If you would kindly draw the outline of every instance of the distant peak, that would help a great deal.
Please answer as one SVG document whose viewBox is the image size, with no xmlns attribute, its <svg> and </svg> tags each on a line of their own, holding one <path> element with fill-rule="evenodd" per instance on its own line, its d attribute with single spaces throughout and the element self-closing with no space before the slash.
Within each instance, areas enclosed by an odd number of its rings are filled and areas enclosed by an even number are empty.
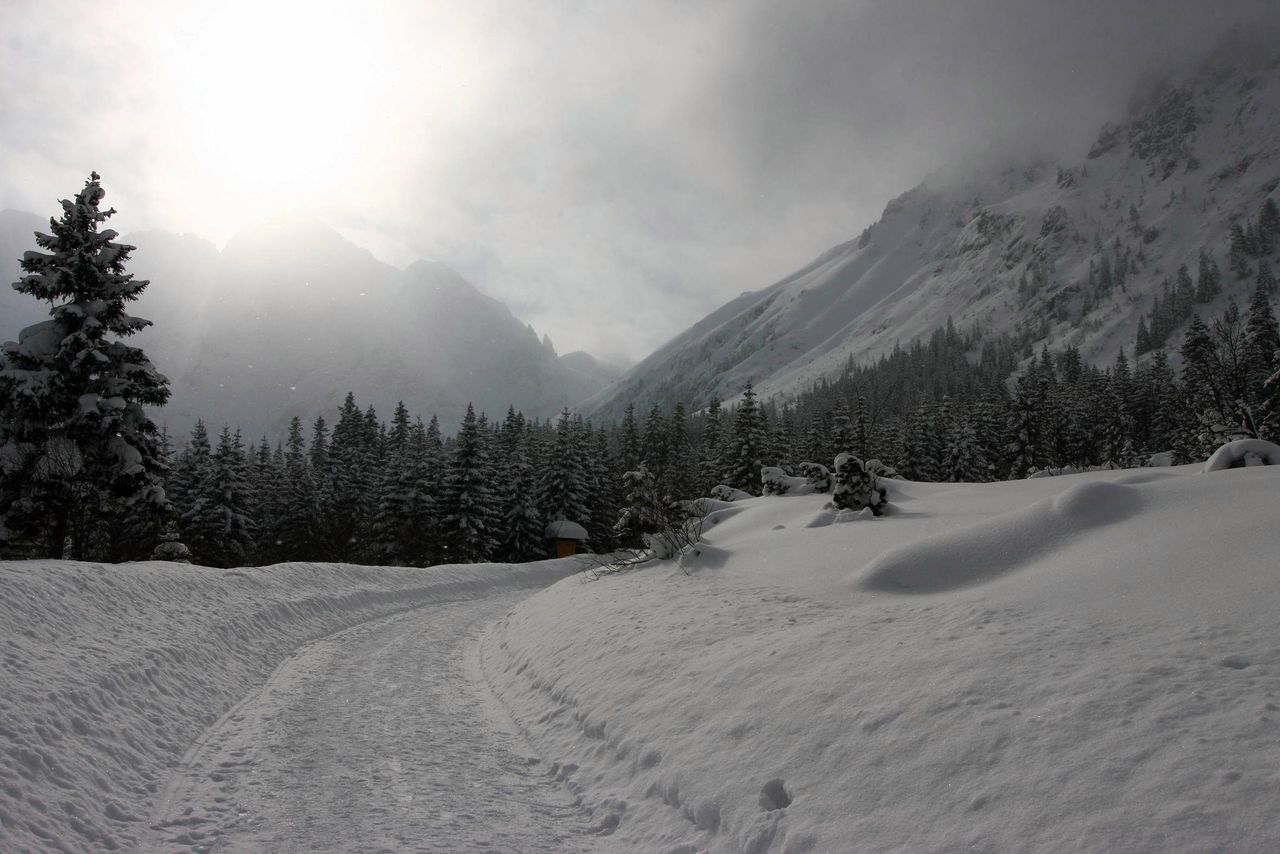
<svg viewBox="0 0 1280 854">
<path fill-rule="evenodd" d="M 461 274 L 442 262 L 432 259 L 420 259 L 410 264 L 404 271 L 414 279 L 430 281 L 435 284 L 448 284 L 475 288 Z"/>
</svg>

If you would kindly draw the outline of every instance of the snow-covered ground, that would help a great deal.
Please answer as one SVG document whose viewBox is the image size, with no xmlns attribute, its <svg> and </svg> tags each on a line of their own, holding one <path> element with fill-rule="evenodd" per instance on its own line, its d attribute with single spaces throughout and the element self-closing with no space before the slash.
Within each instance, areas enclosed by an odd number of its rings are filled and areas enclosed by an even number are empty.
<svg viewBox="0 0 1280 854">
<path fill-rule="evenodd" d="M 236 706 L 200 738 L 169 777 L 154 812 L 153 831 L 139 847 L 149 850 L 312 852 L 326 850 L 563 852 L 588 851 L 583 819 L 574 798 L 531 754 L 473 673 L 475 633 L 529 593 L 523 590 L 452 602 L 440 602 L 360 625 L 307 645 L 278 668 L 265 685 Z"/>
<path fill-rule="evenodd" d="M 431 850 L 466 850 L 466 846 L 431 847 L 457 837 L 416 827 L 404 817 L 429 812 L 449 833 L 471 824 L 469 839 L 525 839 L 552 824 L 546 814 L 572 801 L 550 785 L 531 792 L 520 782 L 519 741 L 478 716 L 477 680 L 457 676 L 463 640 L 518 598 L 573 571 L 573 560 L 529 564 L 401 569 L 305 563 L 229 571 L 156 562 L 112 566 L 56 561 L 0 562 L 0 852 L 200 849 L 277 851 L 360 847 L 377 838 L 393 849 L 397 833 L 423 832 L 414 845 Z M 486 788 L 460 793 L 423 787 L 423 766 L 448 786 L 477 769 L 493 771 Z M 485 805 L 512 799 L 515 792 L 529 802 L 486 816 Z M 370 808 L 355 815 L 334 809 L 339 800 Z M 474 814 L 440 815 L 458 802 L 470 804 Z M 466 765 L 457 757 L 469 746 L 483 750 Z M 456 749 L 431 751 L 433 741 L 458 741 Z M 442 722 L 445 712 L 466 718 Z"/>
<path fill-rule="evenodd" d="M 698 553 L 587 582 L 571 574 L 575 561 L 413 570 L 296 564 L 220 571 L 161 563 L 108 566 L 54 562 L 0 563 L 0 850 L 346 850 L 763 852 L 850 851 L 1280 851 L 1280 547 L 1277 466 L 1205 472 L 1195 467 L 1093 473 L 987 485 L 891 483 L 891 512 L 883 518 L 837 517 L 813 494 L 719 504 Z"/>
<path fill-rule="evenodd" d="M 556 763 L 595 820 L 617 824 L 600 850 L 686 852 L 925 851 L 1277 851 L 1280 836 L 1280 466 L 1203 472 L 1193 467 L 1108 472 L 985 485 L 891 483 L 891 515 L 834 523 L 822 496 L 765 497 L 719 511 L 700 551 L 681 570 L 672 561 L 589 582 L 568 578 L 522 603 L 481 641 L 481 664 L 494 687 L 545 762 Z"/>
</svg>

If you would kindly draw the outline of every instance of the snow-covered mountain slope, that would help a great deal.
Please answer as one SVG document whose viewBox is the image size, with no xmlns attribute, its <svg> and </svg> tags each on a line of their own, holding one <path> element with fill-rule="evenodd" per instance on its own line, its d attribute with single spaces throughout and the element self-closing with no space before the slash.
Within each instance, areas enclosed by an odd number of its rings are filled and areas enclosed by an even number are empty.
<svg viewBox="0 0 1280 854">
<path fill-rule="evenodd" d="M 880 220 L 858 238 L 835 247 L 789 277 L 765 289 L 741 295 L 686 330 L 584 406 L 614 416 L 631 401 L 643 410 L 653 403 L 704 405 L 713 393 L 731 400 L 749 379 L 765 397 L 786 396 L 840 370 L 850 358 L 861 362 L 928 334 L 951 318 L 961 329 L 975 323 L 992 332 L 1031 332 L 1034 339 L 1056 346 L 1075 343 L 1092 362 L 1110 360 L 1121 346 L 1133 347 L 1139 317 L 1183 262 L 1195 273 L 1201 248 L 1214 252 L 1228 291 L 1211 310 L 1253 288 L 1225 271 L 1229 223 L 1256 217 L 1264 198 L 1280 199 L 1280 51 L 1231 43 L 1186 72 L 1137 93 L 1125 122 L 1102 128 L 1096 144 L 1071 164 L 1032 162 L 930 179 L 888 204 Z M 1089 288 L 1090 268 L 1114 257 L 1117 242 L 1132 264 L 1123 286 L 1099 296 Z"/>
<path fill-rule="evenodd" d="M 1276 570 L 1278 466 L 1205 472 L 1189 467 L 1099 473 L 982 485 L 892 482 L 889 515 L 838 522 L 819 494 L 739 501 L 713 513 L 704 544 L 682 561 L 653 564 L 589 583 L 569 578 L 524 601 L 482 641 L 486 676 L 533 743 L 611 832 L 599 850 L 668 852 L 975 851 L 1280 851 L 1280 585 Z"/>
<path fill-rule="evenodd" d="M 295 413 L 309 423 L 317 414 L 335 412 L 349 390 L 361 406 L 374 405 L 385 418 L 398 400 L 425 417 L 438 413 L 445 431 L 452 431 L 469 402 L 499 418 L 511 403 L 531 416 L 547 417 L 602 388 L 612 378 L 607 371 L 586 369 L 581 358 L 563 359 L 501 303 L 485 295 L 444 264 L 421 261 L 403 271 L 383 263 L 317 221 L 278 221 L 236 235 L 222 251 L 199 238 L 156 231 L 127 234 L 124 239 L 137 247 L 128 270 L 152 282 L 132 312 L 156 323 L 135 338 L 171 382 L 174 397 L 158 415 L 180 441 L 197 418 L 243 427 L 249 440 L 266 432 L 278 439 Z M 7 211 L 0 215 L 0 273 L 0 340 L 14 339 L 22 328 L 47 316 L 47 307 L 7 287 L 19 277 L 18 258 L 34 246 L 31 231 L 48 226 L 33 215 Z"/>
<path fill-rule="evenodd" d="M 228 570 L 155 562 L 103 566 L 65 561 L 0 562 L 0 852 L 209 849 L 208 816 L 186 822 L 185 845 L 174 842 L 185 826 L 179 817 L 158 844 L 146 828 L 164 798 L 166 777 L 202 745 L 196 740 L 225 713 L 268 679 L 274 669 L 302 645 L 360 623 L 418 607 L 540 588 L 574 571 L 573 560 L 519 565 L 476 565 L 413 569 L 322 564 L 292 564 Z M 201 811 L 219 812 L 217 802 L 196 803 Z"/>
</svg>

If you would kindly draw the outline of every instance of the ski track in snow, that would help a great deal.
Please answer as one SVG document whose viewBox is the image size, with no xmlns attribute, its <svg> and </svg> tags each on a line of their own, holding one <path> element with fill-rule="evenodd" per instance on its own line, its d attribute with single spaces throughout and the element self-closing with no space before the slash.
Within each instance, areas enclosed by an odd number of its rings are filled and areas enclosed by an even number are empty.
<svg viewBox="0 0 1280 854">
<path fill-rule="evenodd" d="M 196 741 L 166 781 L 152 823 L 152 834 L 139 850 L 244 851 L 309 851 L 313 850 L 567 852 L 588 850 L 579 800 L 545 770 L 518 733 L 480 674 L 476 643 L 483 627 L 529 595 L 526 590 L 474 600 L 442 602 L 357 625 L 304 646 L 282 664 L 264 685 L 240 701 Z"/>
</svg>

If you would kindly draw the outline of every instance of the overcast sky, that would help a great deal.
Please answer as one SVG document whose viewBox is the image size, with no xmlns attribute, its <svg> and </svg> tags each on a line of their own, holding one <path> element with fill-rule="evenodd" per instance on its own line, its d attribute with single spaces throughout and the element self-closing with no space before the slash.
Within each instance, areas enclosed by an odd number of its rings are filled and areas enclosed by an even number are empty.
<svg viewBox="0 0 1280 854">
<path fill-rule="evenodd" d="M 295 210 L 315 215 L 397 266 L 425 256 L 446 262 L 554 339 L 561 352 L 581 348 L 609 357 L 639 358 L 737 293 L 765 286 L 873 222 L 887 201 L 931 173 L 1007 151 L 1078 159 L 1102 120 L 1119 115 L 1134 82 L 1174 59 L 1201 51 L 1231 23 L 1275 22 L 1275 0 L 1174 2 L 1110 0 L 906 0 L 838 3 L 825 0 L 425 2 L 421 0 L 95 2 L 0 0 L 0 206 L 51 214 L 93 168 L 102 173 L 121 231 L 152 227 L 197 233 L 219 244 L 253 222 Z"/>
</svg>

